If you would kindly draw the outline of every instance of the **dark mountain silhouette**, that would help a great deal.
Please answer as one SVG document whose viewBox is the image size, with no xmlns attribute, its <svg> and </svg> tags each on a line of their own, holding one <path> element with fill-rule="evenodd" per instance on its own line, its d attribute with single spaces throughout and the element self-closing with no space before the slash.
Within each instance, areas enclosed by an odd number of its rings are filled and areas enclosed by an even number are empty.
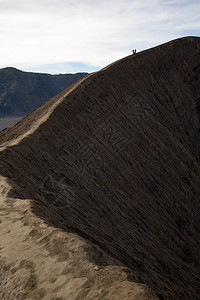
<svg viewBox="0 0 200 300">
<path fill-rule="evenodd" d="M 12 220 L 14 212 L 12 205 L 23 211 L 23 215 L 14 218 L 32 228 L 31 245 L 44 241 L 48 252 L 45 257 L 54 249 L 54 259 L 63 253 L 67 256 L 58 258 L 65 264 L 74 255 L 73 265 L 75 271 L 80 261 L 81 274 L 75 276 L 71 267 L 57 277 L 69 276 L 64 285 L 72 290 L 70 278 L 86 278 L 83 284 L 79 284 L 79 294 L 64 294 L 63 299 L 156 299 L 145 287 L 146 285 L 161 299 L 200 299 L 199 248 L 200 234 L 200 171 L 199 156 L 200 82 L 200 37 L 187 37 L 172 41 L 157 47 L 127 57 L 116 62 L 96 73 L 87 77 L 50 100 L 12 127 L 0 133 L 1 148 L 0 161 L 2 181 L 1 192 L 6 198 L 4 206 L 5 220 Z M 40 292 L 40 271 L 40 255 L 29 255 L 29 264 L 34 262 L 34 275 L 38 284 L 24 292 L 30 297 Z M 27 203 L 31 205 L 33 215 L 43 220 L 48 228 L 53 228 L 60 239 L 49 234 L 47 239 L 45 228 L 37 226 L 33 232 L 33 219 L 27 219 L 30 213 Z M 82 254 L 75 246 L 78 237 L 82 237 L 85 244 L 84 248 L 87 258 L 82 265 Z M 96 264 L 99 271 L 90 278 L 85 268 L 91 264 Z M 19 233 L 19 242 L 23 234 L 18 223 L 8 228 Z M 11 255 L 5 246 L 4 255 L 11 264 Z M 51 274 L 53 265 L 43 262 L 43 269 L 47 268 Z M 57 297 L 64 290 L 61 284 L 54 292 Z M 50 296 L 52 286 L 46 285 L 45 293 Z M 75 238 L 68 243 L 63 237 L 68 235 Z M 112 280 L 117 283 L 115 289 L 111 283 Z M 9 236 L 9 232 L 5 230 L 4 237 Z M 118 281 L 122 273 L 125 279 Z M 139 286 L 143 290 L 135 294 Z M 105 279 L 109 271 L 109 280 Z"/>
<path fill-rule="evenodd" d="M 40 73 L 24 72 L 17 69 L 8 67 L 6 68 L 0 69 L 0 117 L 15 116 L 23 116 L 29 113 L 35 109 L 47 100 L 56 95 L 67 87 L 74 83 L 86 75 L 88 73 L 66 74 L 53 75 Z"/>
</svg>

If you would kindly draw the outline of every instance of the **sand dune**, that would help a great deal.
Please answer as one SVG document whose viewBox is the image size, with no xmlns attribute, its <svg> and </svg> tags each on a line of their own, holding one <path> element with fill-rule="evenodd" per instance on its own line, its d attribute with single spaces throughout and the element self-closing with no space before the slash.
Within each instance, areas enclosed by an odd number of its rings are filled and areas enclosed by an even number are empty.
<svg viewBox="0 0 200 300">
<path fill-rule="evenodd" d="M 200 299 L 199 274 L 200 207 L 199 203 L 200 185 L 199 147 L 200 67 L 200 38 L 186 37 L 127 57 L 112 64 L 101 71 L 90 75 L 50 100 L 16 124 L 0 133 L 1 150 L 0 154 L 1 196 L 1 248 L 0 253 L 2 266 L 0 290 L 1 299 L 157 299 Z"/>
</svg>

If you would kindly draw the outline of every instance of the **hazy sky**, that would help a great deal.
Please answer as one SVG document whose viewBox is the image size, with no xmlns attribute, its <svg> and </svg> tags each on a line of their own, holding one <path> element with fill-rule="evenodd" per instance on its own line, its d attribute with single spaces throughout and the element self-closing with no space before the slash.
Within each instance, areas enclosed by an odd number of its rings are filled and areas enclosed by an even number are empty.
<svg viewBox="0 0 200 300">
<path fill-rule="evenodd" d="M 97 0 L 0 0 L 0 38 L 1 42 L 0 51 L 0 68 L 7 66 L 13 66 L 23 70 L 56 73 L 65 73 L 83 71 L 91 72 L 97 70 L 118 59 L 131 54 L 133 48 L 140 50 L 146 49 L 179 37 L 190 35 L 196 36 L 200 36 L 200 0 Z"/>
</svg>

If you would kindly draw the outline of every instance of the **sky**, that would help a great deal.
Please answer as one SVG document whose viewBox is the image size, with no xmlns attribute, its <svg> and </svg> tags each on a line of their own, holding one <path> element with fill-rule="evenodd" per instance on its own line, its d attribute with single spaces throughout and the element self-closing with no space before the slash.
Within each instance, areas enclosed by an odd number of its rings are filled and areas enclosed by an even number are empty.
<svg viewBox="0 0 200 300">
<path fill-rule="evenodd" d="M 0 0 L 0 68 L 11 66 L 25 71 L 42 72 L 54 74 L 65 73 L 88 72 L 96 71 L 121 58 L 130 55 L 133 49 L 141 51 L 183 36 L 200 36 L 200 0 L 97 0 Z"/>
</svg>

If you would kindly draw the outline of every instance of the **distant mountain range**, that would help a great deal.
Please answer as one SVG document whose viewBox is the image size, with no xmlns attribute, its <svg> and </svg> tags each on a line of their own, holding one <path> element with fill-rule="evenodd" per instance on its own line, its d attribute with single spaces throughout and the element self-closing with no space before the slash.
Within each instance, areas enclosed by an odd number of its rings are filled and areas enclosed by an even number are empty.
<svg viewBox="0 0 200 300">
<path fill-rule="evenodd" d="M 7 68 L 0 69 L 0 117 L 17 116 L 23 116 L 29 113 L 35 109 L 49 99 L 56 95 L 69 86 L 85 76 L 88 73 L 64 74 L 54 75 L 39 73 L 26 72 L 13 68 L 9 67 Z"/>
</svg>

